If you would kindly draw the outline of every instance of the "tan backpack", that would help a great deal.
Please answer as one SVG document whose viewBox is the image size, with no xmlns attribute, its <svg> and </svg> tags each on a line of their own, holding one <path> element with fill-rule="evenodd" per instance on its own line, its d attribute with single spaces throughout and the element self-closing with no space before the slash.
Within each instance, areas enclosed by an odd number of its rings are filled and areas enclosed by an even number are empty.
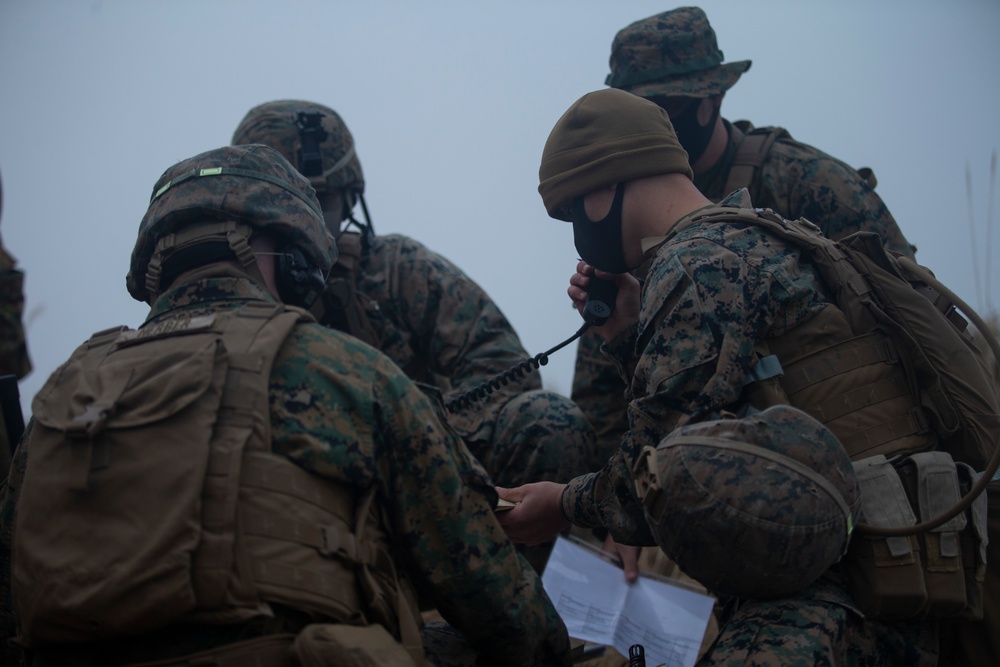
<svg viewBox="0 0 1000 667">
<path fill-rule="evenodd" d="M 989 338 L 989 330 L 976 313 L 935 279 L 932 273 L 909 259 L 887 253 L 876 234 L 860 232 L 834 243 L 809 221 L 787 221 L 771 211 L 719 207 L 682 223 L 673 232 L 704 222 L 742 222 L 760 226 L 802 250 L 838 306 L 824 309 L 814 318 L 780 338 L 760 342 L 758 363 L 751 371 L 744 398 L 759 408 L 781 403 L 794 405 L 817 418 L 834 432 L 851 457 L 862 483 L 863 523 L 857 527 L 845 565 L 857 601 L 869 617 L 888 619 L 930 616 L 967 619 L 981 616 L 986 541 L 984 488 L 1000 463 L 1000 400 L 989 370 L 967 331 L 959 309 Z M 1000 358 L 1000 345 L 990 339 L 994 354 Z"/>
<path fill-rule="evenodd" d="M 98 641 L 148 633 L 178 623 L 232 623 L 269 614 L 268 602 L 277 602 L 337 622 L 359 625 L 381 623 L 404 641 L 417 659 L 421 656 L 413 592 L 399 584 L 390 547 L 381 531 L 374 489 L 359 499 L 357 489 L 319 478 L 271 452 L 268 381 L 275 356 L 296 323 L 313 319 L 298 309 L 271 303 L 248 304 L 233 313 L 169 318 L 137 330 L 118 328 L 95 334 L 49 380 L 33 401 L 34 425 L 27 440 L 28 458 L 13 537 L 12 587 L 21 643 L 28 646 Z"/>
</svg>

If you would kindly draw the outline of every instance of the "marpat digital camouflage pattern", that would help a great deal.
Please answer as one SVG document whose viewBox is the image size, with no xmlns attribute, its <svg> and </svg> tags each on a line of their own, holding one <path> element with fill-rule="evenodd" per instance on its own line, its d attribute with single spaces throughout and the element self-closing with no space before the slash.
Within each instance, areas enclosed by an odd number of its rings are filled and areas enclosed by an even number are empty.
<svg viewBox="0 0 1000 667">
<path fill-rule="evenodd" d="M 20 380 L 29 373 L 32 367 L 28 353 L 22 319 L 24 302 L 23 289 L 24 272 L 16 268 L 16 259 L 10 255 L 0 239 L 0 375 L 13 374 Z M 2 183 L 0 183 L 0 216 L 2 216 Z"/>
<path fill-rule="evenodd" d="M 321 477 L 356 487 L 360 493 L 374 483 L 384 507 L 401 568 L 489 664 L 518 665 L 568 664 L 568 642 L 564 626 L 543 591 L 539 577 L 519 556 L 492 514 L 491 501 L 495 494 L 487 475 L 454 433 L 440 421 L 435 405 L 384 355 L 351 337 L 315 324 L 301 324 L 293 330 L 275 361 L 270 380 L 270 402 L 273 450 Z M 146 322 L 147 326 L 167 317 L 204 315 L 229 311 L 251 300 L 274 300 L 250 280 L 218 277 L 175 287 L 157 299 Z M 0 555 L 9 554 L 9 537 L 28 451 L 20 450 L 0 514 Z"/>
<path fill-rule="evenodd" d="M 354 139 L 341 117 L 331 108 L 311 102 L 299 100 L 279 100 L 256 106 L 247 113 L 234 132 L 231 143 L 235 145 L 244 144 L 264 144 L 276 149 L 301 171 L 302 133 L 296 125 L 300 113 L 317 115 L 323 135 L 318 144 L 321 160 L 317 173 L 307 176 L 317 191 L 342 188 L 363 194 L 365 185 L 360 162 L 356 153 Z"/>
<path fill-rule="evenodd" d="M 337 279 L 352 291 L 372 330 L 354 331 L 337 319 L 334 306 L 319 318 L 321 323 L 347 331 L 388 355 L 410 378 L 439 391 L 446 402 L 480 385 L 529 358 L 514 329 L 489 295 L 456 265 L 411 237 L 398 234 L 379 236 L 368 232 L 364 235 L 356 269 L 346 257 L 332 269 L 326 292 L 336 301 L 332 286 Z M 584 459 L 594 456 L 595 433 L 579 408 L 565 396 L 543 389 L 537 373 L 530 373 L 500 388 L 485 400 L 446 417 L 497 484 L 510 487 L 541 480 L 564 482 L 589 469 Z M 322 156 L 323 179 L 311 178 L 315 187 L 361 193 L 365 185 L 353 137 L 340 116 L 329 107 L 301 100 L 278 100 L 251 108 L 234 133 L 233 142 L 259 142 L 276 148 L 294 165 L 302 170 L 302 132 L 296 123 L 300 113 L 319 114 L 324 135 L 317 145 Z M 342 237 L 357 234 L 343 230 Z"/>
<path fill-rule="evenodd" d="M 395 546 L 396 566 L 463 636 L 485 665 L 570 665 L 568 636 L 538 577 L 506 537 L 491 509 L 497 497 L 489 476 L 440 414 L 439 407 L 385 355 L 354 338 L 315 323 L 297 323 L 277 354 L 268 384 L 272 451 L 322 478 L 363 491 L 375 486 L 385 521 L 383 528 Z M 248 224 L 315 246 L 309 252 L 325 270 L 336 256 L 311 188 L 277 152 L 263 146 L 223 148 L 180 163 L 162 176 L 142 223 L 130 273 L 130 287 L 140 284 L 159 234 L 173 233 L 181 222 L 236 215 Z M 118 664 L 147 660 L 277 632 L 295 632 L 314 619 L 296 609 L 278 610 L 273 618 L 237 627 L 190 628 L 98 646 L 56 651 L 56 664 Z M 144 326 L 154 326 L 161 321 L 231 312 L 249 304 L 275 300 L 261 285 L 246 276 L 199 277 L 173 286 L 155 300 Z M 0 506 L 0 644 L 17 634 L 10 596 L 11 540 L 30 447 L 19 448 Z M 36 650 L 35 664 L 48 664 Z M 17 648 L 12 647 L 6 658 L 16 659 Z"/>
<path fill-rule="evenodd" d="M 166 171 L 154 185 L 149 207 L 141 223 L 126 282 L 129 292 L 136 300 L 149 302 L 150 295 L 146 285 L 146 275 L 157 241 L 194 219 L 243 222 L 256 230 L 264 230 L 289 240 L 299 247 L 310 261 L 325 275 L 336 260 L 337 252 L 334 240 L 323 224 L 322 212 L 313 187 L 276 150 L 264 145 L 225 147 L 203 153 L 178 163 Z"/>
<path fill-rule="evenodd" d="M 723 63 L 724 55 L 718 46 L 716 36 L 703 11 L 697 7 L 681 7 L 634 22 L 617 33 L 613 41 L 610 62 L 611 71 L 604 81 L 608 86 L 625 90 L 642 97 L 667 96 L 701 98 L 721 94 L 730 88 L 751 65 L 749 60 Z"/>
<path fill-rule="evenodd" d="M 529 357 L 512 326 L 487 293 L 457 266 L 412 238 L 396 234 L 372 237 L 369 251 L 362 256 L 357 278 L 359 294 L 367 298 L 367 315 L 377 338 L 369 342 L 385 353 L 414 380 L 439 388 L 446 402 L 480 385 Z M 567 398 L 542 388 L 538 373 L 532 373 L 499 388 L 484 401 L 448 416 L 448 420 L 499 485 L 511 487 L 538 480 L 566 481 L 585 471 L 584 458 L 593 449 L 594 433 L 578 408 Z"/>
<path fill-rule="evenodd" d="M 809 586 L 846 553 L 851 532 L 860 517 L 861 489 L 849 456 L 830 430 L 803 411 L 781 404 L 741 418 L 729 414 L 720 419 L 689 424 L 673 431 L 654 449 L 646 450 L 633 471 L 636 487 L 658 547 L 688 575 L 718 595 L 752 599 L 771 599 L 797 593 Z"/>
<path fill-rule="evenodd" d="M 788 219 L 804 218 L 818 225 L 826 236 L 838 240 L 858 230 L 879 233 L 887 249 L 913 257 L 914 251 L 884 203 L 866 177 L 843 162 L 822 151 L 786 136 L 773 142 L 752 182 L 739 185 L 754 193 L 754 206 L 770 208 Z M 613 41 L 607 84 L 655 101 L 667 97 L 706 97 L 724 93 L 750 68 L 750 61 L 722 63 L 723 55 L 716 42 L 716 37 L 702 9 L 695 7 L 681 7 L 635 22 L 618 32 Z M 571 396 L 595 427 L 602 459 L 614 451 L 628 426 L 624 393 L 625 385 L 613 363 L 601 357 L 599 336 L 587 331 L 579 341 Z M 693 182 L 706 197 L 717 202 L 732 193 L 725 188 L 740 145 L 752 125 L 742 120 L 739 128 L 723 118 L 730 140 L 720 161 L 704 173 L 696 174 Z"/>
<path fill-rule="evenodd" d="M 638 322 L 604 346 L 633 379 L 627 390 L 629 429 L 601 471 L 571 480 L 563 494 L 563 511 L 576 526 L 605 526 L 618 543 L 649 545 L 656 543 L 636 491 L 632 472 L 644 447 L 654 448 L 676 428 L 710 419 L 739 402 L 746 375 L 753 363 L 756 342 L 782 333 L 806 321 L 834 302 L 816 278 L 814 269 L 796 249 L 749 223 L 709 222 L 688 226 L 652 251 Z M 839 596 L 811 597 L 788 613 L 785 599 L 773 605 L 749 605 L 763 614 L 755 617 L 740 607 L 741 622 L 757 628 L 767 627 L 766 611 L 780 607 L 786 620 L 798 613 L 809 614 L 804 632 L 787 631 L 780 635 L 746 633 L 733 637 L 735 630 L 720 619 L 725 650 L 718 643 L 712 650 L 714 664 L 742 664 L 734 657 L 737 647 L 757 656 L 758 664 L 774 664 L 769 657 L 785 654 L 807 655 L 809 664 L 829 658 L 831 664 L 847 663 L 847 654 L 854 655 L 859 645 L 839 638 L 859 636 L 875 645 L 901 645 L 912 655 L 930 657 L 910 639 L 923 636 L 915 623 L 868 624 L 854 611 L 844 583 L 828 584 L 826 574 L 810 589 L 834 587 Z M 753 209 L 747 192 L 741 189 L 717 206 Z M 892 656 L 881 652 L 857 664 L 894 665 Z M 697 210 L 698 215 L 711 215 L 712 207 Z M 818 610 L 826 606 L 831 614 L 826 620 Z"/>
</svg>

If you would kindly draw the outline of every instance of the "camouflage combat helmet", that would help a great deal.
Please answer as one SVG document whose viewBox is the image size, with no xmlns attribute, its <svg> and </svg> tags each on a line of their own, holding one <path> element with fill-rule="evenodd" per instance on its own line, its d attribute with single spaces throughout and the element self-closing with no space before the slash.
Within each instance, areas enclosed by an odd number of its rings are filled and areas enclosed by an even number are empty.
<svg viewBox="0 0 1000 667">
<path fill-rule="evenodd" d="M 680 7 L 633 23 L 618 32 L 613 41 L 610 62 L 611 71 L 605 82 L 608 86 L 621 89 L 646 98 L 661 97 L 686 97 L 703 98 L 720 94 L 728 90 L 751 65 L 749 60 L 739 61 L 723 64 L 723 53 L 718 47 L 715 33 L 703 11 L 697 7 Z"/>
<path fill-rule="evenodd" d="M 255 230 L 265 230 L 290 243 L 304 255 L 304 260 L 325 277 L 338 257 L 335 241 L 324 225 L 321 209 L 313 187 L 276 150 L 262 145 L 221 147 L 182 161 L 165 171 L 154 186 L 148 209 L 141 223 L 127 278 L 127 290 L 136 300 L 152 302 L 164 286 L 160 284 L 160 275 L 172 254 L 198 245 L 222 247 L 223 258 L 237 258 L 247 267 L 256 265 L 247 242 Z M 204 263 L 207 248 L 202 248 L 200 261 Z"/>
<path fill-rule="evenodd" d="M 860 486 L 848 455 L 830 431 L 807 414 L 789 406 L 776 406 L 747 417 L 722 419 L 683 426 L 664 438 L 656 449 L 646 446 L 636 465 L 635 478 L 650 527 L 659 546 L 684 572 L 718 594 L 753 599 L 782 597 L 804 589 L 844 555 L 860 509 Z"/>
<path fill-rule="evenodd" d="M 304 175 L 318 192 L 343 188 L 349 194 L 347 206 L 353 206 L 358 195 L 364 192 L 364 178 L 352 135 L 340 116 L 331 108 L 315 103 L 296 100 L 281 100 L 261 104 L 251 109 L 239 124 L 232 138 L 232 145 L 256 143 L 268 145 L 276 149 Z"/>
</svg>

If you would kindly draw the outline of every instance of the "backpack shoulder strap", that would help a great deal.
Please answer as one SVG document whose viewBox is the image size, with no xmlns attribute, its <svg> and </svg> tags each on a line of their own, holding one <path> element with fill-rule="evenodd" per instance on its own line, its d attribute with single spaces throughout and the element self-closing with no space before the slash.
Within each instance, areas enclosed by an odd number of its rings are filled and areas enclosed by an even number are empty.
<svg viewBox="0 0 1000 667">
<path fill-rule="evenodd" d="M 343 232 L 337 241 L 339 255 L 337 263 L 333 268 L 328 277 L 323 297 L 313 305 L 312 312 L 322 324 L 346 332 L 376 348 L 380 347 L 380 338 L 367 313 L 367 305 L 370 300 L 358 291 L 358 280 L 362 258 L 367 254 L 367 245 L 364 235 L 354 232 Z"/>
<path fill-rule="evenodd" d="M 728 174 L 724 191 L 727 194 L 741 188 L 747 188 L 753 201 L 759 200 L 761 188 L 760 170 L 774 142 L 783 138 L 790 138 L 790 134 L 784 128 L 771 126 L 754 128 L 748 123 L 738 120 L 735 125 L 743 134 Z"/>
</svg>

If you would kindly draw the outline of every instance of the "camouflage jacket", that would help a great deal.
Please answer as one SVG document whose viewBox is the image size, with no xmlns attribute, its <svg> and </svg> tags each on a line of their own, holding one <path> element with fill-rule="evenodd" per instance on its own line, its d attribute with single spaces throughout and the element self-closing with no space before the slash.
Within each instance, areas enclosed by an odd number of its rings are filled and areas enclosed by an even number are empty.
<svg viewBox="0 0 1000 667">
<path fill-rule="evenodd" d="M 754 200 L 754 206 L 771 209 L 788 219 L 805 218 L 818 225 L 826 236 L 836 240 L 858 231 L 871 231 L 880 235 L 886 248 L 913 258 L 914 252 L 883 201 L 864 177 L 845 163 L 813 147 L 786 136 L 772 143 L 759 172 L 759 184 L 753 184 L 750 190 L 758 193 Z M 740 129 L 725 120 L 729 141 L 725 154 L 710 170 L 695 177 L 695 185 L 709 200 L 718 201 L 731 193 L 726 191 L 726 181 L 745 135 Z M 748 129 L 751 125 L 741 120 L 740 126 Z"/>
<path fill-rule="evenodd" d="M 420 591 L 490 664 L 521 665 L 568 664 L 568 640 L 565 629 L 533 570 L 520 558 L 495 519 L 491 507 L 495 493 L 486 474 L 452 430 L 440 420 L 438 407 L 385 356 L 357 339 L 315 324 L 297 325 L 276 357 L 270 380 L 270 413 L 274 451 L 317 475 L 362 489 L 375 485 L 389 523 L 387 529 L 396 545 L 398 562 Z M 254 282 L 237 278 L 213 278 L 185 284 L 166 292 L 155 303 L 146 323 L 183 312 L 194 316 L 231 310 L 251 300 L 272 300 Z M 4 627 L 0 628 L 0 640 L 10 635 L 9 558 L 16 504 L 29 451 L 19 449 L 0 511 L 0 587 Z"/>
<path fill-rule="evenodd" d="M 529 357 L 510 323 L 485 291 L 453 263 L 408 236 L 392 234 L 372 237 L 368 251 L 362 254 L 356 277 L 356 289 L 376 339 L 366 341 L 387 355 L 414 380 L 437 387 L 448 400 L 480 385 Z M 490 440 L 495 417 L 506 400 L 526 390 L 542 388 L 538 374 L 530 374 L 498 390 L 488 401 L 449 417 L 450 424 L 464 437 L 471 440 Z M 341 264 L 333 268 L 331 279 L 344 270 Z"/>
<path fill-rule="evenodd" d="M 913 257 L 913 249 L 902 233 L 885 204 L 864 178 L 850 166 L 815 148 L 786 136 L 773 143 L 756 175 L 759 179 L 748 188 L 758 193 L 753 202 L 756 207 L 770 208 L 788 219 L 805 218 L 818 225 L 828 237 L 837 240 L 857 231 L 871 231 L 879 233 L 888 249 Z M 597 333 L 587 332 L 578 344 L 572 391 L 572 397 L 597 430 L 601 451 L 609 453 L 618 445 L 622 434 L 627 429 L 626 404 L 623 394 L 625 386 L 612 365 L 602 358 L 599 351 L 601 341 Z M 695 178 L 695 184 L 706 197 L 717 202 L 731 193 L 725 191 L 727 179 L 745 135 L 739 128 L 725 120 L 730 137 L 726 152 L 713 168 Z M 751 127 L 744 120 L 738 124 L 745 129 Z"/>
<path fill-rule="evenodd" d="M 811 318 L 830 301 L 809 264 L 800 260 L 800 251 L 748 223 L 709 223 L 692 226 L 669 238 L 653 252 L 642 294 L 639 322 L 602 348 L 613 358 L 622 377 L 632 378 L 626 392 L 628 430 L 603 470 L 572 479 L 563 496 L 563 509 L 574 524 L 606 527 L 621 544 L 653 544 L 653 540 L 636 497 L 631 470 L 644 445 L 655 446 L 676 427 L 705 419 L 738 401 L 757 341 L 779 335 Z M 751 207 L 746 189 L 730 196 L 717 206 Z M 711 207 L 698 210 L 699 215 L 711 211 Z"/>
<path fill-rule="evenodd" d="M 28 354 L 22 320 L 24 300 L 23 293 L 24 273 L 16 268 L 16 261 L 4 248 L 0 241 L 0 375 L 13 374 L 20 379 L 27 375 L 32 367 Z"/>
</svg>

